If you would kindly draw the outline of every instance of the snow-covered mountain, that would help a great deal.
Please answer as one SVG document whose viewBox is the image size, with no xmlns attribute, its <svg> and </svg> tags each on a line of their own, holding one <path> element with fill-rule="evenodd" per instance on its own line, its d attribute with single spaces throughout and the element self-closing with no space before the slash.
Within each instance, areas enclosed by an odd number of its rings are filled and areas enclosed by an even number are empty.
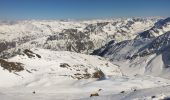
<svg viewBox="0 0 170 100">
<path fill-rule="evenodd" d="M 162 99 L 169 98 L 170 94 L 170 77 L 169 73 L 170 69 L 170 52 L 169 54 L 170 46 L 170 29 L 169 18 L 165 19 L 155 18 L 129 18 L 127 19 L 92 20 L 84 21 L 76 21 L 38 20 L 6 22 L 0 20 L 0 99 L 3 100 L 143 100 Z M 88 55 L 92 53 L 92 55 Z"/>
<path fill-rule="evenodd" d="M 108 42 L 113 39 L 117 41 L 119 41 L 133 39 L 138 33 L 153 27 L 154 23 L 157 22 L 158 18 L 130 18 L 126 19 L 120 19 L 100 20 L 78 21 L 68 21 L 46 20 L 33 20 L 27 21 L 5 22 L 1 22 L 0 27 L 0 52 L 4 51 L 3 54 L 1 52 L 1 57 L 5 55 L 4 54 L 12 55 L 8 53 L 14 52 L 18 52 L 18 49 L 27 48 L 31 48 L 36 47 L 54 50 L 61 51 L 71 51 L 84 53 L 88 54 L 90 53 L 95 49 L 99 48 L 104 45 Z"/>
<path fill-rule="evenodd" d="M 58 81 L 53 81 L 59 79 L 77 80 L 82 79 L 97 78 L 106 78 L 110 76 L 122 76 L 122 73 L 121 73 L 119 68 L 103 58 L 97 56 L 93 56 L 71 52 L 65 51 L 53 51 L 42 49 L 36 49 L 30 50 L 26 49 L 20 54 L 7 60 L 0 60 L 0 73 L 1 71 L 0 80 L 0 87 L 25 85 L 30 86 L 36 83 L 36 85 L 41 85 L 43 86 L 49 84 L 54 84 Z M 100 75 L 96 75 L 95 73 L 99 74 Z M 47 80 L 44 82 L 42 81 Z"/>
<path fill-rule="evenodd" d="M 118 43 L 112 42 L 112 41 L 101 48 L 97 50 L 94 51 L 93 54 L 97 54 L 97 55 L 105 57 L 109 59 L 113 62 L 121 66 L 121 68 L 125 73 L 134 75 L 137 74 L 147 74 L 156 76 L 160 76 L 168 78 L 170 78 L 169 72 L 170 68 L 169 54 L 170 42 L 169 40 L 170 38 L 169 34 L 170 36 L 169 18 L 163 20 L 161 20 L 156 23 L 155 26 L 148 30 L 144 32 L 139 34 L 135 39 L 123 41 Z M 153 30 L 158 30 L 158 32 L 153 32 Z"/>
<path fill-rule="evenodd" d="M 53 51 L 45 49 L 33 48 L 30 50 L 27 49 L 15 56 L 9 59 L 0 59 L 0 99 L 3 100 L 53 100 L 82 100 L 93 99 L 91 100 L 105 99 L 107 95 L 109 100 L 112 100 L 111 96 L 114 94 L 116 99 L 125 98 L 126 95 L 134 93 L 134 94 L 143 89 L 153 88 L 153 91 L 157 86 L 164 88 L 170 85 L 170 81 L 162 78 L 149 76 L 131 76 L 133 77 L 124 76 L 119 67 L 115 65 L 103 58 L 96 56 L 81 54 L 76 53 L 67 51 Z M 151 95 L 156 95 L 156 98 L 164 98 L 168 96 L 160 94 L 158 90 L 151 94 L 147 94 L 148 98 L 152 98 Z M 143 98 L 143 95 L 133 97 L 127 96 L 129 97 L 125 99 L 129 99 Z M 91 97 L 98 94 L 99 98 Z"/>
<path fill-rule="evenodd" d="M 165 18 L 167 19 L 162 19 L 155 23 L 153 27 L 150 29 L 146 31 L 139 33 L 141 35 L 139 35 L 135 38 L 147 38 L 156 37 L 165 33 L 169 31 L 170 31 L 170 18 Z"/>
</svg>

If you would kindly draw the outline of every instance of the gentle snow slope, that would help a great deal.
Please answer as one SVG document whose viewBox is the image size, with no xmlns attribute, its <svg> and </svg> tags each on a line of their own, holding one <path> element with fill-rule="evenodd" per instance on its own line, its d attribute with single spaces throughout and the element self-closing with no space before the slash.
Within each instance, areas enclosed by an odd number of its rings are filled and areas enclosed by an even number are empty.
<svg viewBox="0 0 170 100">
<path fill-rule="evenodd" d="M 103 71 L 104 72 L 106 76 L 110 76 L 114 75 L 121 76 L 121 73 L 118 67 L 114 65 L 100 57 L 87 55 L 74 53 L 72 52 L 63 51 L 56 52 L 58 51 L 53 51 L 41 49 L 35 49 L 34 52 L 40 55 L 41 55 L 42 58 L 35 57 L 33 58 L 29 58 L 28 56 L 24 55 L 17 55 L 17 56 L 10 59 L 7 61 L 14 62 L 19 62 L 24 64 L 24 66 L 25 70 L 20 72 L 11 73 L 7 70 L 3 70 L 1 66 L 0 69 L 0 73 L 1 71 L 0 80 L 0 87 L 13 86 L 18 85 L 25 84 L 28 86 L 41 85 L 43 86 L 57 84 L 55 83 L 59 81 L 52 81 L 59 78 L 60 79 L 73 79 L 90 78 L 85 76 L 89 74 L 92 75 L 94 72 L 98 70 L 98 69 Z"/>
<path fill-rule="evenodd" d="M 128 93 L 135 92 L 134 90 L 139 90 L 149 88 L 153 88 L 161 86 L 166 86 L 170 84 L 170 81 L 162 78 L 149 76 L 132 76 L 134 77 L 123 76 L 119 68 L 111 63 L 100 57 L 81 54 L 71 52 L 61 51 L 53 51 L 41 49 L 31 49 L 32 52 L 41 56 L 41 59 L 36 56 L 31 58 L 25 54 L 19 55 L 7 60 L 13 62 L 19 62 L 24 64 L 24 70 L 19 72 L 12 71 L 11 73 L 7 70 L 5 70 L 0 67 L 0 99 L 3 100 L 61 100 L 69 100 L 89 98 L 91 94 L 95 92 L 99 93 L 100 98 L 101 97 L 109 95 L 108 97 L 112 95 L 119 95 L 121 91 L 125 91 L 125 96 L 127 92 Z M 83 77 L 88 74 L 92 75 L 97 69 L 101 69 L 106 76 L 102 79 L 98 79 L 90 77 Z M 107 98 L 110 100 L 114 100 L 114 98 Z M 139 97 L 143 97 L 141 94 Z M 90 98 L 95 99 L 95 97 Z M 136 98 L 138 97 L 133 97 Z"/>
</svg>

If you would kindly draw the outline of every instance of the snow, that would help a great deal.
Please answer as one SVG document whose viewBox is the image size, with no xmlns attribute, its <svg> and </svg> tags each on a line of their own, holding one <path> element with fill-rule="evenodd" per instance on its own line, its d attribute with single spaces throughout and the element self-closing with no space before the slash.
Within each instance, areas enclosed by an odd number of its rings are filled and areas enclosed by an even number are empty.
<svg viewBox="0 0 170 100">
<path fill-rule="evenodd" d="M 137 36 L 137 38 L 131 40 L 125 41 L 120 42 L 116 43 L 107 44 L 101 48 L 95 51 L 94 51 L 93 55 L 94 54 L 104 57 L 108 59 L 113 63 L 120 66 L 120 68 L 125 75 L 134 75 L 138 74 L 143 75 L 150 75 L 162 77 L 170 79 L 169 71 L 170 69 L 169 57 L 170 53 L 169 55 L 170 42 L 169 44 L 170 31 L 166 32 L 162 31 L 164 34 L 156 36 L 147 36 L 148 34 L 152 34 L 149 32 L 156 28 L 158 30 L 164 27 L 168 27 L 166 26 L 168 25 L 162 24 L 158 26 L 155 26 L 152 28 L 146 31 L 145 31 Z M 157 22 L 156 24 L 160 23 L 161 22 Z M 168 19 L 163 19 L 165 20 L 169 19 L 167 18 Z"/>
<path fill-rule="evenodd" d="M 30 58 L 25 55 L 18 55 L 12 58 L 8 59 L 8 61 L 13 62 L 19 62 L 24 64 L 25 70 L 20 72 L 14 72 L 18 74 L 10 73 L 10 72 L 1 68 L 0 85 L 0 100 L 12 100 L 23 100 L 21 99 L 28 100 L 68 100 L 73 99 L 80 100 L 78 99 L 84 100 L 89 99 L 103 99 L 108 98 L 105 100 L 112 100 L 113 96 L 117 98 L 116 100 L 123 98 L 132 93 L 135 89 L 138 91 L 142 91 L 149 88 L 156 89 L 161 86 L 166 86 L 170 85 L 170 81 L 159 77 L 147 76 L 142 76 L 138 75 L 134 76 L 123 76 L 118 66 L 114 65 L 103 58 L 96 56 L 94 56 L 65 51 L 54 51 L 36 48 L 35 48 L 30 50 L 39 55 L 43 58 L 38 58 L 36 57 Z M 93 78 L 85 79 L 83 78 L 79 80 L 72 78 L 66 75 L 73 75 L 78 72 L 83 73 L 84 68 L 87 68 L 89 73 L 93 73 L 96 68 L 100 68 L 105 74 L 106 78 L 102 80 L 98 80 Z M 66 63 L 71 66 L 72 70 L 65 68 L 61 68 L 60 65 L 62 63 Z M 90 98 L 90 94 L 95 92 L 99 92 L 99 97 L 92 97 Z M 139 97 L 144 98 L 144 95 L 135 94 L 137 95 L 128 98 L 133 98 L 137 99 Z M 74 67 L 74 65 L 79 65 L 83 65 L 83 67 L 80 66 Z M 119 93 L 122 91 L 126 92 L 123 94 Z M 28 69 L 31 73 L 27 72 Z M 78 69 L 81 71 L 76 71 Z M 97 90 L 101 89 L 101 91 Z M 35 90 L 35 94 L 33 93 Z M 134 92 L 137 93 L 139 92 Z"/>
<path fill-rule="evenodd" d="M 83 73 L 85 74 L 84 70 L 87 69 L 87 72 L 91 74 L 95 72 L 96 69 L 99 69 L 103 71 L 106 75 L 111 76 L 109 75 L 121 76 L 121 74 L 120 69 L 116 66 L 107 61 L 100 57 L 74 53 L 73 52 L 61 51 L 53 51 L 41 49 L 34 49 L 33 51 L 36 53 L 41 55 L 43 57 L 41 58 L 29 58 L 25 55 L 18 55 L 8 60 L 8 61 L 13 62 L 19 62 L 24 64 L 25 71 L 19 72 L 14 72 L 18 75 L 10 73 L 6 70 L 3 70 L 1 66 L 1 70 L 2 74 L 3 75 L 6 77 L 1 76 L 1 80 L 0 87 L 7 87 L 11 85 L 12 83 L 12 86 L 15 85 L 29 84 L 29 86 L 35 85 L 33 84 L 35 83 L 31 81 L 37 81 L 37 85 L 40 85 L 55 84 L 55 82 L 50 82 L 50 80 L 48 84 L 49 77 L 53 78 L 63 77 L 67 77 L 68 79 L 72 79 L 71 76 L 76 78 L 76 76 L 75 74 L 79 73 L 83 75 Z M 69 65 L 65 67 L 67 68 L 62 68 L 61 65 L 63 63 Z M 9 81 L 9 85 L 5 83 Z M 30 83 L 30 84 L 28 83 L 29 81 Z"/>
<path fill-rule="evenodd" d="M 6 69 L 3 69 L 0 65 L 0 100 L 157 100 L 170 97 L 170 95 L 169 54 L 169 33 L 165 33 L 170 30 L 169 21 L 162 24 L 162 20 L 157 22 L 158 19 L 148 18 L 130 18 L 126 19 L 111 19 L 99 20 L 77 21 L 41 20 L 19 21 L 11 24 L 9 23 L 0 23 L 0 40 L 2 44 L 8 42 L 16 42 L 16 47 L 10 47 L 10 45 L 3 51 L 12 53 L 18 49 L 30 49 L 36 57 L 30 57 L 23 53 L 17 53 L 5 60 L 9 62 L 18 62 L 23 64 L 25 70 L 18 72 L 14 71 L 10 72 Z M 49 36 L 58 36 L 58 34 L 63 32 L 65 35 L 69 35 L 63 31 L 66 29 L 77 29 L 74 34 L 79 34 L 79 32 L 87 32 L 90 38 L 83 41 L 91 41 L 95 44 L 93 49 L 106 45 L 100 49 L 99 48 L 102 57 L 90 55 L 84 51 L 77 53 L 65 50 L 67 42 L 73 43 L 74 40 L 61 38 L 48 41 Z M 143 38 L 134 38 L 140 33 L 146 31 L 149 34 L 153 34 L 154 38 L 147 37 Z M 106 75 L 99 79 L 93 77 L 93 73 L 100 70 Z M 107 44 L 112 38 L 117 42 Z M 100 95 L 95 97 L 90 97 L 90 95 L 96 93 Z M 132 59 L 125 59 L 128 57 L 132 57 L 137 54 L 137 57 Z M 36 54 L 42 56 L 37 58 Z M 86 28 L 90 26 L 90 31 Z M 147 52 L 147 55 L 143 55 Z M 87 54 L 80 54 L 85 53 Z"/>
<path fill-rule="evenodd" d="M 77 34 L 76 35 L 80 32 L 87 33 L 89 38 L 82 40 L 87 42 L 89 41 L 93 43 L 94 45 L 91 50 L 91 51 L 95 49 L 99 48 L 104 45 L 108 42 L 113 39 L 117 41 L 120 41 L 132 39 L 140 32 L 152 27 L 154 24 L 159 18 L 152 20 L 155 18 L 139 18 L 141 20 L 136 20 L 137 18 L 131 18 L 129 19 L 111 19 L 95 20 L 75 21 L 69 21 L 49 20 L 33 20 L 17 21 L 11 24 L 10 22 L 6 23 L 0 22 L 0 41 L 3 42 L 12 42 L 16 43 L 18 47 L 21 46 L 23 47 L 26 42 L 27 42 L 30 48 L 35 45 L 46 49 L 49 48 L 53 50 L 62 51 L 67 51 L 67 46 L 68 42 L 73 44 L 72 45 L 75 47 L 72 42 L 79 40 L 77 39 L 73 40 L 69 40 L 69 34 L 64 32 L 64 30 L 68 29 L 70 30 L 75 28 L 78 32 L 73 34 Z M 63 39 L 57 39 L 53 41 L 47 41 L 48 37 L 53 36 L 59 37 L 59 33 L 65 33 L 60 37 L 65 38 Z M 85 50 L 81 51 L 81 53 L 85 53 L 88 54 L 92 52 L 87 52 L 87 47 Z M 131 23 L 130 19 L 132 20 L 132 24 L 128 24 Z M 42 39 L 42 38 L 46 38 L 47 39 Z"/>
<path fill-rule="evenodd" d="M 28 100 L 57 100 L 70 100 L 74 99 L 79 100 L 79 99 L 84 100 L 101 100 L 99 99 L 104 100 L 102 99 L 109 100 L 114 100 L 112 99 L 118 100 L 123 99 L 123 98 L 127 100 L 140 98 L 144 98 L 147 96 L 149 97 L 153 95 L 157 95 L 162 92 L 166 91 L 166 95 L 168 94 L 169 90 L 164 87 L 169 87 L 170 82 L 166 80 L 161 78 L 148 76 L 144 77 L 143 76 L 139 76 L 137 77 L 111 77 L 106 80 L 97 81 L 95 80 L 90 79 L 86 80 L 78 80 L 80 81 L 73 80 L 55 79 L 55 80 L 50 78 L 50 81 L 57 81 L 57 83 L 52 85 L 50 84 L 42 86 L 36 82 L 35 83 L 34 85 L 28 86 L 21 86 L 10 88 L 0 88 L 1 94 L 0 93 L 0 98 L 7 98 L 4 100 L 11 100 L 12 97 L 13 99 L 14 100 L 23 100 L 21 99 Z M 96 91 L 99 93 L 99 97 L 91 97 L 90 99 L 90 94 L 96 92 Z M 125 93 L 120 93 L 121 91 L 125 91 Z M 31 92 L 35 91 L 36 93 L 34 94 Z M 103 89 L 102 90 L 98 92 L 99 89 Z M 135 88 L 137 91 L 133 92 Z M 42 80 L 46 81 L 48 80 L 44 79 Z M 160 89 L 160 86 L 164 88 Z"/>
</svg>

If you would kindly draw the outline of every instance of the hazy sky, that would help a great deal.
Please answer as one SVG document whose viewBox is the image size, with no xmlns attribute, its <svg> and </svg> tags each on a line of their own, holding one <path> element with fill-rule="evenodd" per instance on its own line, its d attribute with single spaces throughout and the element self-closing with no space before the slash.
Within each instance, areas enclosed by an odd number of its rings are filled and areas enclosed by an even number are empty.
<svg viewBox="0 0 170 100">
<path fill-rule="evenodd" d="M 170 0 L 0 0 L 0 19 L 65 19 L 69 18 L 74 19 L 81 19 L 100 18 L 121 17 L 133 17 L 138 16 L 136 17 L 142 16 L 146 17 L 153 16 L 166 16 L 164 17 L 170 16 Z"/>
</svg>

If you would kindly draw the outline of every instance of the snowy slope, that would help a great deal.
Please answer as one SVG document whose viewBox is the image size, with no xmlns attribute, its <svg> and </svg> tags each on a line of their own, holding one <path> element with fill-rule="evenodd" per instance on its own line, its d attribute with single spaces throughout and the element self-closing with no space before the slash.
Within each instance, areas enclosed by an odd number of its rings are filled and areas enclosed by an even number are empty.
<svg viewBox="0 0 170 100">
<path fill-rule="evenodd" d="M 110 77 L 107 79 L 98 81 L 93 79 L 69 80 L 71 79 L 48 77 L 46 78 L 42 75 L 40 76 L 44 78 L 34 81 L 31 82 L 33 83 L 13 87 L 11 88 L 4 88 L 6 87 L 0 88 L 0 99 L 3 100 L 55 100 L 89 100 L 87 99 L 94 100 L 124 100 L 128 100 L 142 98 L 146 98 L 146 96 L 151 99 L 151 96 L 157 96 L 157 98 L 163 95 L 163 97 L 161 98 L 167 97 L 170 93 L 168 89 L 169 89 L 170 81 L 168 80 L 157 77 L 147 76 L 125 77 L 127 76 L 121 77 Z M 92 95 L 94 93 L 98 93 L 100 97 L 90 97 L 91 93 Z M 120 92 L 125 91 L 122 93 Z"/>
<path fill-rule="evenodd" d="M 170 55 L 169 50 L 170 45 L 169 18 L 158 20 L 160 18 L 130 18 L 126 19 L 117 19 L 97 20 L 79 21 L 35 20 L 11 22 L 0 22 L 0 100 L 150 100 L 154 99 L 157 100 L 170 97 L 170 83 L 169 79 L 170 63 L 169 59 Z M 92 95 L 100 95 L 95 97 L 89 97 Z M 96 55 L 85 55 L 92 53 Z M 98 49 L 93 52 L 97 47 Z M 80 54 L 85 53 L 87 54 Z"/>
<path fill-rule="evenodd" d="M 128 76 L 124 76 L 118 66 L 112 64 L 112 63 L 101 57 L 88 55 L 65 51 L 54 51 L 36 48 L 32 48 L 31 50 L 24 50 L 19 54 L 5 61 L 10 62 L 14 62 L 21 63 L 24 69 L 22 70 L 18 70 L 14 69 L 10 71 L 9 69 L 2 67 L 2 62 L 1 60 L 0 73 L 0 99 L 3 100 L 51 100 L 77 100 L 86 98 L 87 99 L 95 99 L 95 97 L 90 97 L 90 95 L 94 93 L 98 93 L 100 98 L 105 98 L 106 96 L 111 98 L 107 100 L 113 100 L 112 95 L 118 95 L 122 94 L 121 98 L 122 98 L 132 92 L 138 91 L 142 91 L 143 89 L 152 88 L 156 88 L 160 86 L 165 86 L 170 85 L 170 81 L 162 78 L 149 76 L 141 76 L 139 75 L 130 77 Z M 100 70 L 105 74 L 101 78 L 97 78 L 93 77 L 94 73 Z M 133 98 L 143 97 L 142 95 Z M 125 93 L 119 93 L 125 90 Z"/>
<path fill-rule="evenodd" d="M 24 67 L 23 71 L 16 72 L 15 70 L 10 72 L 6 69 L 3 70 L 3 67 L 0 67 L 1 73 L 0 79 L 1 83 L 0 82 L 0 87 L 12 86 L 19 85 L 27 84 L 27 86 L 38 85 L 42 85 L 42 86 L 46 85 L 55 84 L 54 78 L 55 79 L 72 79 L 76 80 L 81 79 L 86 79 L 93 78 L 93 72 L 94 74 L 97 70 L 101 70 L 106 76 L 106 78 L 109 76 L 121 76 L 121 74 L 120 69 L 116 66 L 107 61 L 106 61 L 102 58 L 88 55 L 73 53 L 74 52 L 60 51 L 61 52 L 47 50 L 41 49 L 36 49 L 32 51 L 42 56 L 39 59 L 36 55 L 35 57 L 29 56 L 25 55 L 27 54 L 18 55 L 10 59 L 8 59 L 8 62 L 15 62 L 22 63 Z M 52 80 L 48 79 L 49 77 L 53 79 Z"/>
<path fill-rule="evenodd" d="M 143 32 L 146 34 L 139 34 L 136 38 L 132 40 L 124 41 L 117 43 L 112 42 L 114 43 L 107 44 L 103 47 L 93 52 L 93 54 L 98 54 L 96 55 L 102 56 L 109 59 L 110 60 L 114 63 L 119 64 L 117 65 L 121 66 L 122 71 L 128 75 L 145 74 L 170 78 L 169 71 L 169 47 L 170 47 L 169 42 L 170 42 L 169 39 L 170 32 L 166 32 L 165 30 L 165 33 L 157 37 L 157 36 L 152 35 L 149 33 Z M 159 24 L 159 26 L 160 27 L 164 27 L 166 22 L 166 24 L 169 23 L 168 17 L 167 19 L 163 20 L 160 21 L 163 23 Z M 151 29 L 147 31 L 152 31 L 153 28 L 151 28 Z M 158 26 L 154 26 L 154 27 L 158 27 Z M 157 25 L 159 23 L 155 24 Z"/>
<path fill-rule="evenodd" d="M 170 31 L 170 17 L 167 17 L 169 18 L 158 20 L 160 21 L 156 22 L 152 28 L 143 32 L 139 33 L 139 34 L 136 38 L 136 39 L 141 38 L 149 38 L 156 37 L 165 33 L 169 31 Z"/>
<path fill-rule="evenodd" d="M 99 48 L 104 45 L 108 42 L 113 39 L 117 41 L 119 41 L 133 39 L 138 33 L 153 27 L 154 23 L 160 18 L 128 18 L 124 19 L 114 19 L 98 20 L 76 21 L 70 21 L 48 20 L 33 20 L 27 21 L 5 22 L 1 22 L 0 27 L 0 51 L 5 53 L 1 53 L 0 55 L 3 55 L 7 53 L 11 53 L 11 51 L 7 52 L 8 49 L 12 49 L 13 52 L 17 52 L 18 48 L 30 48 L 37 47 L 54 50 L 61 51 L 71 51 L 89 54 L 90 53 L 95 49 Z"/>
<path fill-rule="evenodd" d="M 170 96 L 170 87 L 168 86 L 162 86 L 155 88 L 151 88 L 139 90 L 134 92 L 133 91 L 129 91 L 123 94 L 122 93 L 118 94 L 114 94 L 101 96 L 92 98 L 84 98 L 80 100 L 168 100 L 170 99 L 169 94 Z"/>
</svg>

